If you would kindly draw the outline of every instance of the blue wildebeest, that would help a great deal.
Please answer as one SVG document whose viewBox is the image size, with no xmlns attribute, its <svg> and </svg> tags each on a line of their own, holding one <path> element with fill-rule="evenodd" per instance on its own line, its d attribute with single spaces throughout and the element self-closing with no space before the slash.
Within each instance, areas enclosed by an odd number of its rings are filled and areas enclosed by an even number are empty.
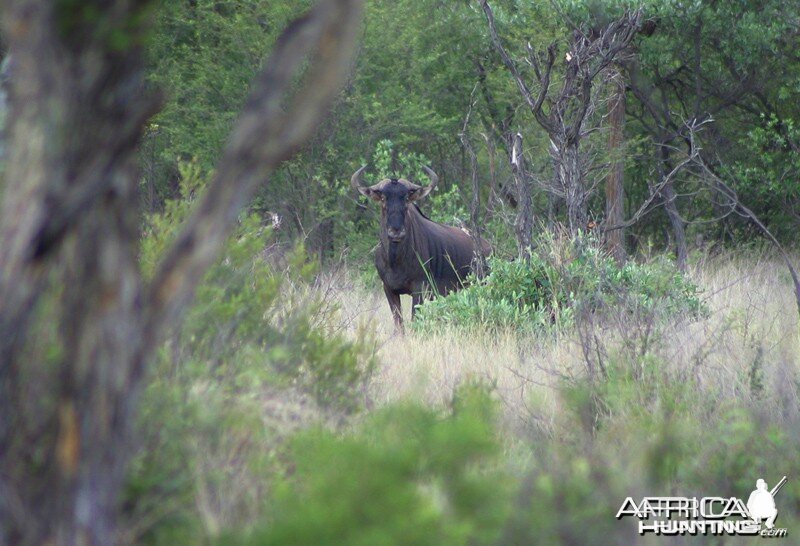
<svg viewBox="0 0 800 546">
<path fill-rule="evenodd" d="M 405 179 L 385 179 L 372 186 L 365 187 L 361 185 L 361 178 L 366 167 L 362 167 L 352 175 L 350 184 L 362 194 L 381 204 L 380 242 L 376 249 L 375 262 L 394 320 L 395 327 L 400 333 L 404 332 L 400 296 L 409 293 L 412 297 L 412 319 L 416 307 L 427 296 L 437 293 L 443 295 L 461 288 L 465 279 L 471 271 L 475 255 L 475 244 L 472 237 L 461 229 L 436 223 L 428 218 L 421 212 L 416 203 L 428 195 L 436 185 L 438 177 L 430 168 L 423 167 L 430 178 L 430 185 L 420 186 Z M 481 238 L 482 252 L 485 257 L 491 250 L 490 245 Z"/>
</svg>

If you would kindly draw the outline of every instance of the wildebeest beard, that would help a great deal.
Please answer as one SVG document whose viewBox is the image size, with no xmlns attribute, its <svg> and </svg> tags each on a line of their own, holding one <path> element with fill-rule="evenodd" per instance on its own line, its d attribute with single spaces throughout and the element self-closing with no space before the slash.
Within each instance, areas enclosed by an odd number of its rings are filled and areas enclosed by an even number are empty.
<svg viewBox="0 0 800 546">
<path fill-rule="evenodd" d="M 389 244 L 388 255 L 389 253 L 389 263 L 391 267 L 395 266 L 397 262 L 397 258 L 398 250 L 400 245 L 400 241 L 390 241 Z"/>
</svg>

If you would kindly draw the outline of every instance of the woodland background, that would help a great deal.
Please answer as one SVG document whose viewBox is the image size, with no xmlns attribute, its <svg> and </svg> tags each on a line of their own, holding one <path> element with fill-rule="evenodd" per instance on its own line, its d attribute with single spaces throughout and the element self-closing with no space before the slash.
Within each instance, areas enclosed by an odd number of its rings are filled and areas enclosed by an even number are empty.
<svg viewBox="0 0 800 546">
<path fill-rule="evenodd" d="M 289 158 L 265 176 L 242 168 L 242 177 L 253 180 L 252 200 L 230 219 L 231 235 L 195 274 L 198 284 L 163 314 L 157 337 L 144 327 L 143 360 L 104 397 L 105 371 L 118 369 L 113 351 L 106 364 L 88 364 L 70 325 L 82 312 L 91 317 L 93 285 L 73 282 L 87 254 L 104 256 L 100 209 L 80 208 L 87 226 L 64 232 L 65 249 L 44 266 L 20 323 L 9 291 L 22 276 L 10 251 L 3 253 L 0 410 L 10 416 L 0 431 L 0 542 L 102 543 L 98 536 L 122 544 L 662 544 L 667 538 L 636 535 L 638 521 L 613 518 L 626 496 L 748 496 L 758 478 L 790 480 L 777 497 L 778 525 L 800 533 L 800 290 L 793 268 L 800 217 L 800 56 L 800 5 L 795 1 L 507 1 L 369 0 L 352 26 L 356 50 L 347 77 L 314 135 Z M 145 25 L 119 43 L 103 37 L 103 51 L 139 51 L 141 96 L 162 96 L 133 131 L 131 191 L 119 198 L 129 212 L 131 268 L 146 286 L 166 277 L 187 225 L 203 233 L 202 210 L 230 169 L 225 144 L 270 142 L 273 131 L 239 133 L 236 119 L 248 113 L 271 51 L 283 54 L 278 36 L 313 2 L 183 0 L 149 4 Z M 350 188 L 350 174 L 368 164 L 367 181 L 398 175 L 425 184 L 423 164 L 440 174 L 439 186 L 421 207 L 434 220 L 479 231 L 494 246 L 487 277 L 456 294 L 424 304 L 408 336 L 396 336 L 372 261 L 380 215 Z M 111 507 L 87 523 L 76 507 L 112 458 L 111 501 L 99 494 L 92 508 Z M 3 152 L 4 224 L 18 225 L 14 178 L 25 158 Z M 3 79 L 15 79 L 13 9 L 0 38 L 12 57 Z M 313 59 L 285 81 L 290 99 L 314 68 Z M 24 113 L 13 116 L 10 133 L 18 142 L 40 142 L 22 132 Z M 96 25 L 88 7 L 64 1 L 83 18 L 67 25 Z M 725 543 L 712 537 L 681 537 L 669 543 Z M 95 423 L 110 400 L 126 410 Z M 132 332 L 120 318 L 105 319 L 115 332 Z M 130 431 L 118 437 L 108 431 L 130 420 Z"/>
</svg>

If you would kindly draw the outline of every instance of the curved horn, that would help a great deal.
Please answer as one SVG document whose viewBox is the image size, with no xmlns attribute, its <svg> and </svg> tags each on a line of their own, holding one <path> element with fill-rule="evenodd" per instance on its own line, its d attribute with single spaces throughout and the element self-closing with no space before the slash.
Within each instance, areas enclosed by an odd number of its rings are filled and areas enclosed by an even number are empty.
<svg viewBox="0 0 800 546">
<path fill-rule="evenodd" d="M 423 169 L 430 178 L 430 183 L 426 192 L 426 194 L 430 193 L 436 186 L 439 178 L 437 174 L 432 170 L 426 166 L 422 166 Z"/>
<path fill-rule="evenodd" d="M 361 179 L 364 171 L 368 166 L 364 165 L 353 174 L 351 178 L 351 185 L 355 190 L 360 190 L 361 186 Z"/>
<path fill-rule="evenodd" d="M 426 166 L 422 166 L 423 169 L 430 178 L 430 184 L 426 186 L 421 187 L 417 186 L 413 192 L 410 200 L 414 201 L 422 199 L 429 195 L 431 191 L 435 188 L 438 181 L 438 176 L 436 173 Z"/>
</svg>

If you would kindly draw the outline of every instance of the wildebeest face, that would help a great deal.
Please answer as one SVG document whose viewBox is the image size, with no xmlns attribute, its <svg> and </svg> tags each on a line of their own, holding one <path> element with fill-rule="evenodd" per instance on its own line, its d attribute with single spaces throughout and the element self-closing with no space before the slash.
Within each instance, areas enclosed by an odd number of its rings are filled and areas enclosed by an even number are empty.
<svg viewBox="0 0 800 546">
<path fill-rule="evenodd" d="M 360 179 L 365 167 L 361 167 L 351 178 L 352 185 L 362 194 L 380 203 L 382 207 L 382 228 L 391 242 L 401 242 L 406 235 L 405 221 L 408 203 L 425 198 L 435 186 L 438 179 L 437 175 L 427 167 L 423 167 L 431 178 L 431 184 L 423 187 L 404 179 L 385 179 L 371 187 L 364 187 L 360 185 Z"/>
<path fill-rule="evenodd" d="M 414 198 L 414 194 L 418 191 L 409 188 L 404 180 L 391 179 L 382 185 L 381 189 L 377 189 L 373 191 L 373 195 L 379 196 L 382 207 L 382 213 L 385 223 L 388 237 L 391 242 L 400 242 L 406 236 L 405 221 L 408 203 Z"/>
</svg>

